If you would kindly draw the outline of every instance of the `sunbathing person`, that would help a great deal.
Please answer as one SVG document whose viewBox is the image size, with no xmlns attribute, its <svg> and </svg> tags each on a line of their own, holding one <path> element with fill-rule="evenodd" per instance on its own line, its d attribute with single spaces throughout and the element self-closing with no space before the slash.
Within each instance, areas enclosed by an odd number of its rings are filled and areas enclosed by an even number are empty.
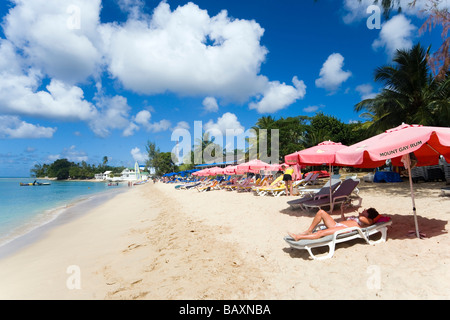
<svg viewBox="0 0 450 320">
<path fill-rule="evenodd" d="M 336 222 L 325 210 L 320 209 L 315 216 L 311 225 L 305 232 L 299 234 L 287 233 L 296 241 L 303 239 L 317 239 L 325 236 L 334 234 L 337 231 L 345 228 L 352 227 L 366 227 L 371 225 L 377 221 L 379 214 L 374 208 L 369 208 L 361 212 L 358 217 L 355 216 L 349 217 L 344 221 L 340 222 Z M 323 222 L 327 228 L 313 233 L 313 231 L 319 223 Z"/>
</svg>

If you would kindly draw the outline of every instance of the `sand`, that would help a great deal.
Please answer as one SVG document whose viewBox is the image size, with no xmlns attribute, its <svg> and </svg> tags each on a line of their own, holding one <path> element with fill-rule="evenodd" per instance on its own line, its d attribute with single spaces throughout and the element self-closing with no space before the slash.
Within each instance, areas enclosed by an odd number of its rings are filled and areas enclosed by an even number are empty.
<svg viewBox="0 0 450 320">
<path fill-rule="evenodd" d="M 201 193 L 195 190 L 175 190 L 173 184 L 150 183 L 132 188 L 76 219 L 48 230 L 42 237 L 15 253 L 0 260 L 0 299 L 7 299 L 270 299 L 450 299 L 450 241 L 448 220 L 450 216 L 450 198 L 441 196 L 440 189 L 445 183 L 419 183 L 415 185 L 416 203 L 420 228 L 427 238 L 421 239 L 408 235 L 408 231 L 414 229 L 408 183 L 375 184 L 362 182 L 360 186 L 363 207 L 375 207 L 381 212 L 392 217 L 393 224 L 389 229 L 387 242 L 371 246 L 360 240 L 354 240 L 338 245 L 334 256 L 329 260 L 313 261 L 305 250 L 291 249 L 283 239 L 288 231 L 298 232 L 307 229 L 314 213 L 291 209 L 287 203 L 292 197 L 259 197 L 249 193 L 241 193 L 218 190 Z M 338 219 L 341 213 L 338 208 L 332 217 Z M 355 214 L 348 209 L 347 215 Z"/>
</svg>

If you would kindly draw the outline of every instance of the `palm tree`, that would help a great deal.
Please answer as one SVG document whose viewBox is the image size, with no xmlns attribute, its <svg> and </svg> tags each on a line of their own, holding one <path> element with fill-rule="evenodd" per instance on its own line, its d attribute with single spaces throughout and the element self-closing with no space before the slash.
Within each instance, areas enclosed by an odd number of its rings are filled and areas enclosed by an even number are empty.
<svg viewBox="0 0 450 320">
<path fill-rule="evenodd" d="M 369 134 L 375 134 L 399 125 L 403 122 L 427 125 L 450 125 L 449 108 L 450 89 L 448 73 L 444 79 L 440 80 L 433 78 L 427 63 L 428 50 L 426 50 L 418 43 L 411 50 L 397 50 L 393 60 L 396 64 L 392 66 L 383 66 L 375 69 L 375 81 L 384 83 L 383 91 L 373 99 L 366 99 L 355 105 L 355 111 L 368 111 L 362 115 L 370 119 Z"/>
<path fill-rule="evenodd" d="M 205 163 L 205 161 L 209 162 L 212 160 L 219 160 L 223 155 L 223 150 L 220 145 L 215 143 L 215 139 L 209 132 L 205 132 L 202 136 L 202 138 L 195 139 L 194 152 L 191 156 L 195 159 L 192 159 L 194 164 L 200 164 Z"/>
</svg>

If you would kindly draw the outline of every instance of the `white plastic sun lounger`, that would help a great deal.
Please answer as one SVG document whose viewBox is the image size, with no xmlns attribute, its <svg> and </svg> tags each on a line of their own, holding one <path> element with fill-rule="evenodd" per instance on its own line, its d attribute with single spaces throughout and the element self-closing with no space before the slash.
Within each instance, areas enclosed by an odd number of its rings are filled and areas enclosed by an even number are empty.
<svg viewBox="0 0 450 320">
<path fill-rule="evenodd" d="M 339 230 L 332 235 L 326 236 L 318 239 L 308 240 L 302 240 L 296 241 L 288 235 L 283 239 L 293 248 L 307 250 L 311 257 L 315 260 L 322 260 L 331 258 L 334 254 L 336 244 L 359 238 L 364 239 L 368 244 L 373 245 L 380 243 L 385 242 L 387 237 L 387 227 L 392 224 L 392 220 L 389 221 L 377 223 L 366 228 L 352 227 Z M 312 249 L 327 246 L 329 247 L 328 254 L 319 256 L 313 255 Z M 377 233 L 381 233 L 381 237 L 379 240 L 373 241 L 369 239 L 370 236 Z"/>
</svg>

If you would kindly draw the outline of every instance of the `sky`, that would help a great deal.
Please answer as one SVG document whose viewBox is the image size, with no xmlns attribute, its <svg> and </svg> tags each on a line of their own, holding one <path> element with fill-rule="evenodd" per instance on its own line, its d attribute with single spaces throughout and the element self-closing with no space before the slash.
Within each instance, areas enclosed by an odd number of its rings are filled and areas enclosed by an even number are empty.
<svg viewBox="0 0 450 320">
<path fill-rule="evenodd" d="M 415 8 L 408 7 L 409 0 L 401 0 L 402 12 L 395 10 L 386 20 L 371 0 L 239 0 L 147 1 L 135 0 L 17 0 L 3 2 L 0 6 L 0 176 L 29 176 L 31 167 L 63 158 L 78 163 L 100 164 L 106 155 L 112 166 L 133 166 L 135 162 L 145 163 L 147 141 L 154 142 L 162 152 L 172 151 L 178 139 L 193 146 L 195 136 L 194 128 L 200 127 L 204 131 L 242 133 L 254 126 L 259 117 L 270 115 L 275 118 L 304 115 L 313 117 L 318 111 L 347 123 L 364 120 L 354 110 L 354 105 L 366 98 L 375 96 L 383 87 L 372 79 L 377 67 L 390 64 L 396 49 L 408 49 L 418 42 L 434 51 L 440 46 L 442 28 L 437 27 L 430 32 L 420 33 L 419 29 L 427 18 L 423 11 L 427 2 L 418 0 Z M 449 7 L 450 1 L 443 1 L 442 6 Z"/>
</svg>

